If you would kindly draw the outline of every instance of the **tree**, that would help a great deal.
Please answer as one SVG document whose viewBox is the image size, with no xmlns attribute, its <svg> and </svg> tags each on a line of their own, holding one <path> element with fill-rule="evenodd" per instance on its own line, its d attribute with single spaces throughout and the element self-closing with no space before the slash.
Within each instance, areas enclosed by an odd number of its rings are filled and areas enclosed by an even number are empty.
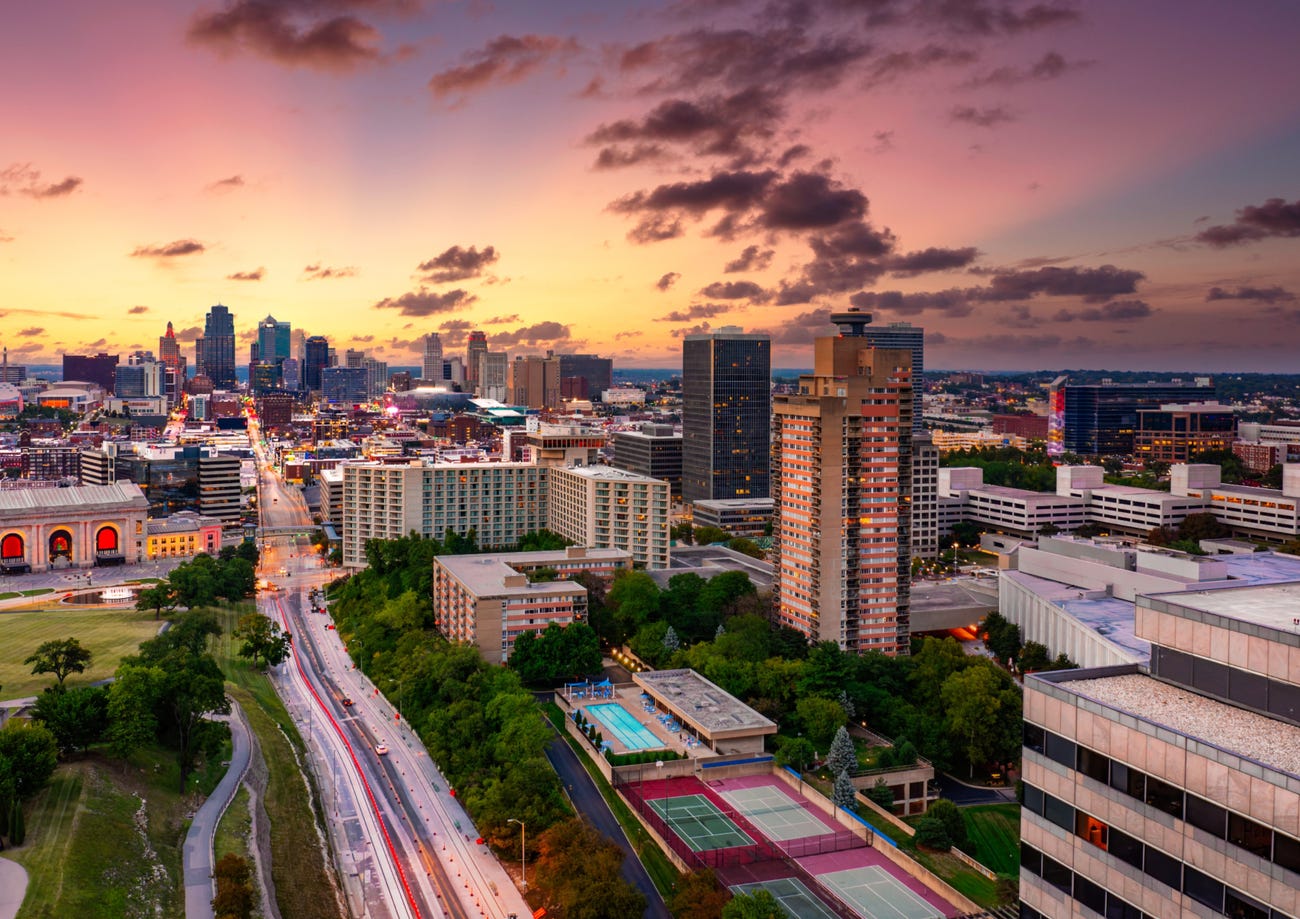
<svg viewBox="0 0 1300 919">
<path fill-rule="evenodd" d="M 817 750 L 827 750 L 836 732 L 846 724 L 847 719 L 843 709 L 835 701 L 818 697 L 805 697 L 796 703 L 796 715 L 806 735 Z"/>
<path fill-rule="evenodd" d="M 987 762 L 997 757 L 1003 750 L 999 727 L 1004 706 L 1009 700 L 1002 691 L 1001 681 L 1009 678 L 987 661 L 981 661 L 963 671 L 951 674 L 943 684 L 941 696 L 950 730 L 954 738 L 965 742 L 965 754 L 973 772 L 974 765 Z M 1014 714 L 1018 719 L 1020 712 L 1018 705 Z"/>
<path fill-rule="evenodd" d="M 958 848 L 964 848 L 967 841 L 967 836 L 964 818 L 955 803 L 948 799 L 940 798 L 931 804 L 927 811 L 927 815 L 937 820 L 943 825 L 945 832 L 952 844 Z"/>
<path fill-rule="evenodd" d="M 670 526 L 670 539 L 690 546 L 693 542 L 693 528 L 691 524 L 686 522 Z"/>
<path fill-rule="evenodd" d="M 108 737 L 113 755 L 124 759 L 137 749 L 152 741 L 157 731 L 155 708 L 161 690 L 162 674 L 155 668 L 138 664 L 123 663 L 117 670 L 114 681 L 108 688 L 108 708 L 109 720 Z"/>
<path fill-rule="evenodd" d="M 1201 539 L 1215 539 L 1230 536 L 1231 530 L 1211 513 L 1195 513 L 1187 516 L 1180 524 L 1178 530 L 1178 540 L 1191 540 L 1198 543 Z"/>
<path fill-rule="evenodd" d="M 960 521 L 952 525 L 951 532 L 953 540 L 962 546 L 969 548 L 979 545 L 982 530 L 977 524 L 967 521 Z"/>
<path fill-rule="evenodd" d="M 174 592 L 177 604 L 191 609 L 214 604 L 218 595 L 219 587 L 217 573 L 217 561 L 207 554 L 199 554 L 191 561 L 177 566 L 170 574 L 168 580 Z"/>
<path fill-rule="evenodd" d="M 718 919 L 730 898 L 729 892 L 719 886 L 713 869 L 705 868 L 689 872 L 683 876 L 676 892 L 670 899 L 670 908 L 675 919 Z"/>
<path fill-rule="evenodd" d="M 233 853 L 227 853 L 215 864 L 213 873 L 216 883 L 216 894 L 211 903 L 216 919 L 248 919 L 251 915 L 255 900 L 254 891 L 250 883 L 251 871 L 249 864 L 245 859 Z"/>
<path fill-rule="evenodd" d="M 769 891 L 759 888 L 748 894 L 739 894 L 733 897 L 722 910 L 721 919 L 789 919 L 789 915 Z"/>
<path fill-rule="evenodd" d="M 19 801 L 28 799 L 45 787 L 57 764 L 57 743 L 52 733 L 42 725 L 11 721 L 0 732 L 0 763 L 6 764 L 5 770 L 11 776 L 14 798 Z"/>
<path fill-rule="evenodd" d="M 86 749 L 103 738 L 108 726 L 108 691 L 101 687 L 77 687 L 70 689 L 51 687 L 38 696 L 33 709 L 33 718 L 46 726 L 54 736 L 61 754 L 66 756 Z"/>
<path fill-rule="evenodd" d="M 620 570 L 616 574 L 606 599 L 606 609 L 611 614 L 603 630 L 598 628 L 604 638 L 612 644 L 621 644 L 647 622 L 657 618 L 659 606 L 659 589 L 651 577 L 643 571 Z"/>
<path fill-rule="evenodd" d="M 1009 622 L 996 610 L 986 616 L 983 625 L 986 635 L 986 644 L 989 649 L 1002 664 L 1018 657 L 1021 647 L 1021 638 L 1019 626 Z"/>
<path fill-rule="evenodd" d="M 883 777 L 877 779 L 875 783 L 867 792 L 867 797 L 874 803 L 887 810 L 892 810 L 894 803 L 894 793 L 892 789 Z"/>
<path fill-rule="evenodd" d="M 710 526 L 701 526 L 694 529 L 694 539 L 696 543 L 702 546 L 728 542 L 731 538 L 730 534 L 721 528 Z"/>
<path fill-rule="evenodd" d="M 777 763 L 782 766 L 792 767 L 802 772 L 812 761 L 815 751 L 810 741 L 802 736 L 780 738 L 776 746 L 775 757 Z"/>
<path fill-rule="evenodd" d="M 624 852 L 589 825 L 575 817 L 551 827 L 540 835 L 532 884 L 548 909 L 568 919 L 619 919 L 641 915 L 645 908 L 645 897 L 619 875 Z"/>
<path fill-rule="evenodd" d="M 54 673 L 59 685 L 62 689 L 66 677 L 72 673 L 83 673 L 93 657 L 92 652 L 82 646 L 75 637 L 61 640 L 51 640 L 40 645 L 33 654 L 26 659 L 23 663 L 33 665 L 32 674 Z"/>
<path fill-rule="evenodd" d="M 856 770 L 858 764 L 854 744 L 846 728 L 841 726 L 836 732 L 825 761 L 833 774 L 838 774 L 845 771 L 851 772 Z"/>
<path fill-rule="evenodd" d="M 764 551 L 751 539 L 743 537 L 737 537 L 730 539 L 727 543 L 727 547 L 732 550 L 757 559 L 763 559 L 765 555 Z"/>
<path fill-rule="evenodd" d="M 141 590 L 137 596 L 135 608 L 141 611 L 153 610 L 155 620 L 159 619 L 163 609 L 172 610 L 176 604 L 176 593 L 170 583 L 164 581 L 152 587 Z"/>
<path fill-rule="evenodd" d="M 666 630 L 662 640 L 664 649 L 670 653 L 674 652 L 680 649 L 681 645 L 680 640 L 676 632 L 670 624 Z"/>
<path fill-rule="evenodd" d="M 835 805 L 846 810 L 853 810 L 856 803 L 856 790 L 847 769 L 837 773 L 833 786 L 832 797 Z"/>
<path fill-rule="evenodd" d="M 240 639 L 243 643 L 239 651 L 239 656 L 252 660 L 256 665 L 259 661 L 264 669 L 280 664 L 289 657 L 291 649 L 291 635 L 281 629 L 279 624 L 259 613 L 250 613 L 239 618 L 233 637 Z"/>
<path fill-rule="evenodd" d="M 916 832 L 914 838 L 918 844 L 928 848 L 940 851 L 946 851 L 951 848 L 952 842 L 947 833 L 943 823 L 934 817 L 926 816 L 917 820 L 915 826 Z"/>
<path fill-rule="evenodd" d="M 545 528 L 524 534 L 520 539 L 517 550 L 521 552 L 532 551 L 559 551 L 573 544 L 570 540 L 550 530 Z"/>
<path fill-rule="evenodd" d="M 1018 668 L 1025 673 L 1050 669 L 1050 658 L 1046 647 L 1038 642 L 1029 641 L 1024 644 L 1018 659 Z"/>
</svg>

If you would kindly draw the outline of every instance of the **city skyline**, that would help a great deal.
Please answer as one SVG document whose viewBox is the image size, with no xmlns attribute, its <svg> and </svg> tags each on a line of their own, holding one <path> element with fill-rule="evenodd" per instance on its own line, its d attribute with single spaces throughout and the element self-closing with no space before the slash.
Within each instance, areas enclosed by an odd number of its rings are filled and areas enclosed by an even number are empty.
<svg viewBox="0 0 1300 919">
<path fill-rule="evenodd" d="M 11 363 L 59 364 L 61 354 L 148 350 L 170 320 L 188 357 L 211 305 L 230 307 L 241 357 L 267 314 L 343 349 L 361 348 L 394 365 L 419 365 L 424 334 L 438 331 L 447 354 L 463 353 L 470 329 L 484 329 L 492 351 L 601 353 L 623 367 L 677 367 L 684 335 L 732 324 L 773 337 L 773 366 L 811 366 L 811 340 L 829 331 L 829 313 L 856 304 L 882 323 L 904 320 L 925 328 L 928 365 L 1002 369 L 1294 370 L 1300 338 L 1300 212 L 1294 164 L 1300 161 L 1300 63 L 1291 51 L 1300 9 L 1285 3 L 1079 3 L 883 0 L 867 3 L 685 3 L 437 4 L 408 0 L 227 0 L 87 9 L 59 0 L 25 8 L 0 40 L 0 71 L 24 90 L 0 102 L 6 137 L 0 144 L 0 306 Z"/>
</svg>

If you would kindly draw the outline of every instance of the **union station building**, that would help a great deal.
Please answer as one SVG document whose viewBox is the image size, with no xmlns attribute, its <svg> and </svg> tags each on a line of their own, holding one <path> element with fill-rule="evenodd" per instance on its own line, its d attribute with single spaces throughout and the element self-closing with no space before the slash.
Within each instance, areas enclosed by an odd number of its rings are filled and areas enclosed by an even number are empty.
<svg viewBox="0 0 1300 919">
<path fill-rule="evenodd" d="M 60 488 L 34 488 L 0 491 L 0 574 L 38 573 L 61 568 L 86 568 L 133 564 L 144 560 L 148 502 L 138 486 L 128 481 L 114 484 Z"/>
</svg>

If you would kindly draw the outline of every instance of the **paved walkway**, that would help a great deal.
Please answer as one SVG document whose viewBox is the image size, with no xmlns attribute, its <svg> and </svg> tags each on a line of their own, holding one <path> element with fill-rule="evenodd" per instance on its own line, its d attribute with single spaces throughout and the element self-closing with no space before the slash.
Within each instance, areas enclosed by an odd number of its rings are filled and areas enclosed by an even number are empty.
<svg viewBox="0 0 1300 919">
<path fill-rule="evenodd" d="M 27 871 L 17 863 L 0 856 L 0 919 L 14 919 L 23 901 L 28 883 Z"/>
<path fill-rule="evenodd" d="M 236 793 L 249 764 L 251 747 L 248 728 L 238 704 L 232 700 L 230 722 L 233 749 L 229 769 L 213 792 L 198 810 L 187 834 L 183 849 L 183 873 L 185 893 L 185 919 L 213 919 L 214 915 L 211 902 L 215 894 L 212 875 L 214 858 L 213 849 L 214 835 L 218 822 Z"/>
</svg>

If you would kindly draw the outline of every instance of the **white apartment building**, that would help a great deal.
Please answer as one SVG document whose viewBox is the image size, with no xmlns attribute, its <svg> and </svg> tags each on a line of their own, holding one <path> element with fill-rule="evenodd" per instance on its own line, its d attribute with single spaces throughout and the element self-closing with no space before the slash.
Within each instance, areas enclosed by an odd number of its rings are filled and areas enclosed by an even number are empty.
<svg viewBox="0 0 1300 919">
<path fill-rule="evenodd" d="M 543 467 L 520 463 L 450 463 L 398 465 L 365 463 L 343 466 L 343 563 L 345 568 L 365 568 L 365 542 L 370 539 L 396 539 L 414 531 L 426 537 L 441 538 L 448 530 L 464 536 L 473 531 L 481 547 L 513 546 L 524 534 L 546 527 L 546 472 Z"/>
<path fill-rule="evenodd" d="M 631 553 L 635 563 L 648 569 L 668 568 L 669 561 L 670 488 L 667 482 L 608 466 L 551 467 L 546 472 L 549 478 L 545 486 L 545 525 L 553 531 L 579 544 L 595 549 L 622 549 Z"/>
<path fill-rule="evenodd" d="M 317 477 L 320 494 L 320 513 L 323 521 L 338 524 L 342 522 L 343 502 L 343 473 L 341 467 L 321 469 Z"/>
<path fill-rule="evenodd" d="M 929 432 L 917 431 L 912 438 L 911 546 L 913 558 L 935 558 L 940 553 L 940 532 L 949 532 L 951 528 L 941 529 L 938 494 L 939 452 Z"/>
</svg>

